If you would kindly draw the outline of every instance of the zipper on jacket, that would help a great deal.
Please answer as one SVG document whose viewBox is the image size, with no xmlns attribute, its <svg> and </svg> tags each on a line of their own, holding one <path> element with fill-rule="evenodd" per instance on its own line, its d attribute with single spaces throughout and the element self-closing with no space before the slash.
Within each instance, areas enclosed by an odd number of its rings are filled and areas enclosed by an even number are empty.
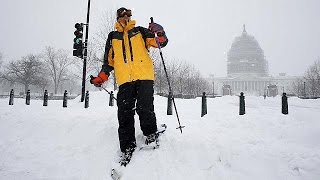
<svg viewBox="0 0 320 180">
<path fill-rule="evenodd" d="M 125 48 L 124 40 L 122 40 L 122 46 L 123 54 L 124 62 L 127 63 L 126 53 Z"/>
<path fill-rule="evenodd" d="M 133 61 L 133 56 L 132 47 L 131 40 L 128 35 L 129 42 L 130 52 L 131 57 L 131 61 Z"/>
</svg>

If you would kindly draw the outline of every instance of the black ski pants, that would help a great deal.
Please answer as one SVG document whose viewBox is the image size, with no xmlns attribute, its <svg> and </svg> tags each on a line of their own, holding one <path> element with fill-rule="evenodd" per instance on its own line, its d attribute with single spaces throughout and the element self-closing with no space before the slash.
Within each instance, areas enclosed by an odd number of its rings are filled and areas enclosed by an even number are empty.
<svg viewBox="0 0 320 180">
<path fill-rule="evenodd" d="M 134 124 L 135 124 L 134 116 L 136 111 L 139 116 L 140 123 L 140 127 L 144 135 L 147 136 L 157 131 L 157 127 L 156 118 L 154 110 L 154 103 L 153 105 L 154 97 L 153 95 L 154 91 L 153 86 L 155 81 L 149 80 L 136 80 L 138 81 L 130 82 L 126 83 L 119 86 L 119 91 L 117 95 L 118 116 L 119 126 L 118 131 L 120 146 L 121 151 L 123 152 L 127 149 L 136 147 L 135 130 Z"/>
</svg>

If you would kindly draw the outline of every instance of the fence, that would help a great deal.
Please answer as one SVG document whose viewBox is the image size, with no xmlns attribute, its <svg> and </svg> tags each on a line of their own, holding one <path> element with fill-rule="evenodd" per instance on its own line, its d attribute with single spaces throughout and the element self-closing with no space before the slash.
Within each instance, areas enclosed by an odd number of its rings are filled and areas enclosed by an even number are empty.
<svg viewBox="0 0 320 180">
<path fill-rule="evenodd" d="M 67 103 L 68 99 L 73 99 L 77 96 L 68 96 L 68 93 L 66 89 L 63 96 L 48 96 L 48 93 L 46 89 L 43 96 L 33 96 L 33 99 L 43 99 L 43 106 L 48 106 L 48 100 L 63 100 L 62 106 L 67 109 Z M 14 91 L 12 88 L 9 95 L 5 95 L 0 96 L 1 97 L 9 97 L 9 105 L 14 105 L 14 99 L 17 98 L 26 98 L 26 105 L 30 105 L 30 100 L 32 96 L 30 96 L 30 90 L 28 90 L 26 96 L 21 96 L 20 94 L 17 96 L 14 95 Z M 205 92 L 203 92 L 201 106 L 201 117 L 205 116 L 208 113 L 207 108 L 208 110 L 207 101 L 207 97 Z M 239 115 L 245 115 L 246 111 L 245 110 L 245 97 L 243 92 L 241 92 L 239 98 Z M 288 99 L 286 93 L 282 93 L 282 99 L 281 104 L 282 102 L 281 110 L 282 114 L 288 114 Z M 172 115 L 172 100 L 173 95 L 171 94 L 170 93 L 167 97 L 163 93 L 162 95 L 164 96 L 168 98 L 167 105 L 167 115 Z M 84 107 L 87 108 L 89 107 L 89 91 L 87 91 L 86 94 Z M 114 104 L 114 95 L 112 91 L 110 94 L 109 102 L 109 106 L 113 106 Z M 177 95 L 173 97 L 184 97 L 181 95 Z"/>
</svg>

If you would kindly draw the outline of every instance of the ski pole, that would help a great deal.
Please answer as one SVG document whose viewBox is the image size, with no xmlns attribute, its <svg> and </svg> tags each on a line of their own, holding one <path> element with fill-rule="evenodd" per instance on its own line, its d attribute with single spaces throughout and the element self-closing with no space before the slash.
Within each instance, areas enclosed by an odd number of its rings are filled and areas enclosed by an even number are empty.
<svg viewBox="0 0 320 180">
<path fill-rule="evenodd" d="M 110 96 L 111 94 L 107 89 L 102 86 L 99 86 L 106 91 Z M 115 99 L 117 102 L 117 98 L 114 97 L 114 96 L 112 96 L 114 100 Z"/>
<path fill-rule="evenodd" d="M 96 88 L 101 88 L 106 91 L 110 96 L 111 94 L 107 89 L 102 86 L 100 86 Z M 94 78 L 91 74 L 90 77 L 92 80 Z M 117 99 L 113 96 L 112 95 L 113 99 L 115 99 L 117 102 Z"/>
<path fill-rule="evenodd" d="M 182 134 L 182 128 L 186 127 L 185 126 L 181 126 L 179 117 L 177 109 L 174 98 L 173 93 L 170 82 L 166 67 L 164 60 L 163 55 L 160 44 L 158 40 L 157 34 L 155 33 L 156 42 L 160 53 L 160 55 L 162 62 L 165 73 L 169 88 L 169 94 L 171 91 L 172 95 L 172 100 L 174 107 L 176 115 L 178 121 L 179 127 L 175 128 L 177 129 L 181 129 L 180 130 Z M 154 17 L 150 17 L 151 23 L 154 23 L 153 18 Z"/>
</svg>

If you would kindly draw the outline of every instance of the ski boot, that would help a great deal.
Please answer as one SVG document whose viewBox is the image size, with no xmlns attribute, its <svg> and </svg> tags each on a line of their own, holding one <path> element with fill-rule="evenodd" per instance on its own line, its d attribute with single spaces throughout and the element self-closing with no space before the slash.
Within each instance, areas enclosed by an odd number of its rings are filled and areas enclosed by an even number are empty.
<svg viewBox="0 0 320 180">
<path fill-rule="evenodd" d="M 158 133 L 154 133 L 149 135 L 146 137 L 145 144 L 140 148 L 143 149 L 155 149 L 159 148 L 160 144 L 159 146 L 159 138 L 158 140 L 159 135 Z"/>
<path fill-rule="evenodd" d="M 120 162 L 119 160 L 120 165 L 125 167 L 131 160 L 134 150 L 135 152 L 135 147 L 131 147 L 131 148 L 126 149 L 124 153 L 123 151 L 120 157 Z"/>
</svg>

